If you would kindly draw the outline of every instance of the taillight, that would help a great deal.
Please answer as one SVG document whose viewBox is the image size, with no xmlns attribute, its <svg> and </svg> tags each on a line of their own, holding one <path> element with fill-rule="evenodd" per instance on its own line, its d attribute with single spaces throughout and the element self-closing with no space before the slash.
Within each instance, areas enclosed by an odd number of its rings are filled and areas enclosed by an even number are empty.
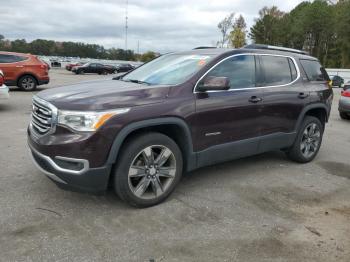
<svg viewBox="0 0 350 262">
<path fill-rule="evenodd" d="M 0 85 L 1 87 L 4 83 L 4 78 L 1 74 L 0 76 Z"/>
<path fill-rule="evenodd" d="M 341 94 L 341 96 L 346 97 L 350 97 L 350 91 L 348 90 L 344 91 L 342 91 Z"/>
</svg>

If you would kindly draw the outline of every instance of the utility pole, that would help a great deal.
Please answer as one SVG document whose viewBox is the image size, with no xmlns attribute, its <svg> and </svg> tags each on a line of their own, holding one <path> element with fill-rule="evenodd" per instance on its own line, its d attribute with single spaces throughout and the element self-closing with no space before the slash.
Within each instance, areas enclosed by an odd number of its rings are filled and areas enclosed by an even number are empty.
<svg viewBox="0 0 350 262">
<path fill-rule="evenodd" d="M 127 51 L 128 45 L 127 47 L 128 43 L 128 38 L 127 40 L 128 36 L 128 0 L 126 0 L 126 4 L 125 17 L 125 51 Z"/>
<path fill-rule="evenodd" d="M 140 45 L 140 43 L 138 39 L 137 48 L 137 54 L 140 54 L 140 49 L 139 51 Z"/>
</svg>

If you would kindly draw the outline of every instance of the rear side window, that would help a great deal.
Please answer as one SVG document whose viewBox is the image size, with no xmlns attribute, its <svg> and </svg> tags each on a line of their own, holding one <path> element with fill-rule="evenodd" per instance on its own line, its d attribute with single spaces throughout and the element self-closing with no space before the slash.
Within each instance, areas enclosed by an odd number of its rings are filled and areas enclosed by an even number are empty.
<svg viewBox="0 0 350 262">
<path fill-rule="evenodd" d="M 297 78 L 297 74 L 295 66 L 291 59 L 286 57 L 264 55 L 260 57 L 262 64 L 264 75 L 264 86 L 272 86 L 288 84 Z"/>
<path fill-rule="evenodd" d="M 309 81 L 329 81 L 329 77 L 325 69 L 321 66 L 319 62 L 315 60 L 310 60 L 300 59 L 300 62 L 306 74 Z"/>
<path fill-rule="evenodd" d="M 12 55 L 0 54 L 0 63 L 10 63 L 23 61 L 28 59 L 27 58 L 22 56 Z"/>
<path fill-rule="evenodd" d="M 218 65 L 207 74 L 207 76 L 226 77 L 230 80 L 230 89 L 235 89 L 255 87 L 255 59 L 253 55 L 241 55 L 239 56 L 235 56 L 224 61 Z"/>
</svg>

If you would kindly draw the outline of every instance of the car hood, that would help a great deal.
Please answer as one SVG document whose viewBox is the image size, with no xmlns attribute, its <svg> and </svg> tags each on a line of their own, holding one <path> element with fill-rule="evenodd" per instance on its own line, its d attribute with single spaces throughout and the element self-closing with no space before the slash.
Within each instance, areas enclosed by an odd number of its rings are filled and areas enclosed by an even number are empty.
<svg viewBox="0 0 350 262">
<path fill-rule="evenodd" d="M 38 93 L 37 96 L 42 99 L 51 103 L 60 109 L 71 110 L 108 110 L 125 107 L 131 107 L 163 102 L 169 91 L 170 86 L 151 86 L 116 80 L 109 79 L 107 80 L 103 80 L 84 82 L 67 86 L 52 88 Z"/>
</svg>

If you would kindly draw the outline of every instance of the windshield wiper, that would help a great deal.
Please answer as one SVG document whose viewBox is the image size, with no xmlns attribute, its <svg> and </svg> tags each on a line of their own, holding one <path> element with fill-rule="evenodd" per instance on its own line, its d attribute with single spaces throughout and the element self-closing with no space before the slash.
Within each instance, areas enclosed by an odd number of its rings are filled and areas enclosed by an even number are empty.
<svg viewBox="0 0 350 262">
<path fill-rule="evenodd" d="M 129 82 L 140 84 L 150 85 L 152 84 L 148 82 L 135 79 L 129 79 L 125 80 L 122 81 Z"/>
</svg>

